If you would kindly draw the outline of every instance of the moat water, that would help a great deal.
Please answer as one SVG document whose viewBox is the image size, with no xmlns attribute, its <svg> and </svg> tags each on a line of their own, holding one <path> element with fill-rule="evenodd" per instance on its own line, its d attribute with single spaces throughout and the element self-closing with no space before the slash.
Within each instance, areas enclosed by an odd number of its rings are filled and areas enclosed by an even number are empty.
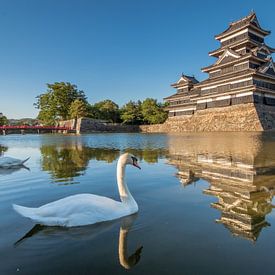
<svg viewBox="0 0 275 275">
<path fill-rule="evenodd" d="M 275 266 L 275 219 L 273 190 L 275 195 L 275 133 L 215 133 L 211 134 L 190 134 L 176 135 L 154 134 L 96 134 L 77 136 L 47 135 L 14 135 L 0 136 L 0 154 L 22 158 L 31 157 L 25 168 L 14 170 L 0 169 L 0 260 L 0 274 L 172 274 L 274 274 Z M 126 176 L 129 187 L 139 206 L 139 214 L 111 222 L 72 228 L 48 227 L 37 225 L 29 219 L 19 216 L 12 208 L 13 203 L 31 207 L 36 207 L 70 195 L 82 193 L 92 193 L 113 198 L 119 200 L 116 182 L 116 161 L 120 154 L 127 151 L 132 153 L 140 160 L 141 170 L 127 167 Z"/>
</svg>

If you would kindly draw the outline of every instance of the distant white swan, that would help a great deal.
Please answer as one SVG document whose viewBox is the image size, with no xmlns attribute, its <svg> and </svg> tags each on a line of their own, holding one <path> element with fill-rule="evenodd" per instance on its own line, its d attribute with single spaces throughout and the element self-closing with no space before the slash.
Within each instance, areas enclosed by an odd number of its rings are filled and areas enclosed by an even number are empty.
<svg viewBox="0 0 275 275">
<path fill-rule="evenodd" d="M 21 166 L 25 165 L 23 164 L 31 157 L 29 157 L 26 159 L 22 160 L 10 157 L 6 157 L 8 156 L 4 157 L 0 157 L 0 168 L 6 168 L 4 169 L 11 168 L 15 168 Z"/>
<path fill-rule="evenodd" d="M 127 184 L 124 182 L 125 170 L 126 165 L 130 164 L 140 169 L 136 157 L 130 154 L 126 153 L 121 155 L 118 161 L 117 168 L 117 181 L 121 202 L 105 197 L 92 194 L 82 194 L 70 196 L 47 204 L 37 208 L 30 208 L 17 205 L 13 205 L 14 209 L 20 214 L 33 220 L 38 223 L 51 226 L 65 226 L 69 227 L 76 226 L 81 226 L 115 219 L 135 213 L 138 211 L 138 206 L 128 189 Z"/>
</svg>

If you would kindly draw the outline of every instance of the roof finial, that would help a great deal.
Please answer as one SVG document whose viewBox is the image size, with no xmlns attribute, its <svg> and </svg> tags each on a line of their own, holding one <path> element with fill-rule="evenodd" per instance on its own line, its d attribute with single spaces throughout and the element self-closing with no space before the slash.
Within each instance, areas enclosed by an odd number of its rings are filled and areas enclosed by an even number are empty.
<svg viewBox="0 0 275 275">
<path fill-rule="evenodd" d="M 251 10 L 251 14 L 254 14 L 255 12 L 253 8 Z"/>
</svg>

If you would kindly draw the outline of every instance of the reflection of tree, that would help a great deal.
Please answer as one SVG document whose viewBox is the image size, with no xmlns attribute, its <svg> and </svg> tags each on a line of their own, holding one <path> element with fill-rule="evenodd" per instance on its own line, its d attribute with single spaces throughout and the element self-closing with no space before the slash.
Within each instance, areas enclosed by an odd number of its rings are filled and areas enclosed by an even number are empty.
<svg viewBox="0 0 275 275">
<path fill-rule="evenodd" d="M 71 147 L 60 148 L 53 145 L 43 145 L 41 148 L 42 162 L 41 166 L 43 171 L 49 171 L 53 178 L 59 181 L 72 180 L 76 176 L 82 175 L 86 168 L 88 164 L 89 158 L 85 152 L 85 148 Z"/>
<path fill-rule="evenodd" d="M 9 149 L 8 148 L 8 147 L 0 145 L 0 156 Z"/>
<path fill-rule="evenodd" d="M 163 158 L 167 156 L 167 150 L 162 148 L 155 148 L 157 149 L 149 148 L 141 149 L 127 148 L 125 151 L 134 155 L 140 160 L 143 160 L 147 162 L 148 163 L 157 163 L 159 158 Z"/>
<path fill-rule="evenodd" d="M 114 161 L 119 157 L 120 153 L 121 152 L 117 149 L 99 148 L 89 148 L 89 154 L 92 160 L 93 159 L 94 159 L 98 161 L 104 161 L 108 163 L 112 163 Z"/>
<path fill-rule="evenodd" d="M 103 161 L 108 163 L 112 163 L 118 158 L 121 153 L 120 149 L 100 148 L 93 148 L 84 146 L 78 143 L 71 143 L 73 144 L 57 145 L 44 145 L 39 149 L 41 149 L 42 161 L 41 165 L 43 171 L 49 171 L 53 178 L 56 182 L 73 181 L 73 178 L 84 174 L 90 160 Z M 149 163 L 154 163 L 158 161 L 158 158 L 166 156 L 166 150 L 162 149 L 133 149 L 129 148 L 124 151 L 134 154 L 139 160 L 144 160 Z"/>
<path fill-rule="evenodd" d="M 94 159 L 100 161 L 105 161 L 109 163 L 113 162 L 119 155 L 119 150 L 114 150 L 102 148 L 91 148 L 83 146 L 76 145 L 72 145 L 63 147 L 58 147 L 54 145 L 43 145 L 41 148 L 42 162 L 41 166 L 43 171 L 49 171 L 55 180 L 56 181 L 65 181 L 69 180 L 72 181 L 74 177 L 78 176 L 83 175 L 88 165 L 89 160 Z"/>
</svg>

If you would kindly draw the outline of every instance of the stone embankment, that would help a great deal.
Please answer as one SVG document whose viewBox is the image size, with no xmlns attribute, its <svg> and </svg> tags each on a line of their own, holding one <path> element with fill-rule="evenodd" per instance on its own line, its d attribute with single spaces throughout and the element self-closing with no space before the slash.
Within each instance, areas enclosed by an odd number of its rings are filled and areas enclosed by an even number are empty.
<svg viewBox="0 0 275 275">
<path fill-rule="evenodd" d="M 73 119 L 65 121 L 61 121 L 59 122 L 59 126 L 63 126 L 75 129 L 77 134 L 83 133 L 102 132 L 139 132 L 139 126 L 135 125 L 131 125 L 117 124 L 107 123 L 106 121 L 94 119 L 86 118 L 81 118 L 77 119 Z"/>
<path fill-rule="evenodd" d="M 142 132 L 203 132 L 232 131 L 256 131 L 275 130 L 275 108 L 271 106 L 254 104 L 255 103 L 250 103 L 246 104 L 200 110 L 196 111 L 194 115 L 187 115 L 179 117 L 169 117 L 164 124 L 154 125 L 144 125 L 140 127 Z"/>
<path fill-rule="evenodd" d="M 224 131 L 261 131 L 262 127 L 258 117 L 257 112 L 253 104 L 247 104 L 241 107 L 237 105 L 228 107 L 214 108 L 196 111 L 195 114 L 175 117 L 170 117 L 164 124 L 158 125 L 146 126 L 142 126 L 142 131 L 149 132 L 201 132 Z"/>
<path fill-rule="evenodd" d="M 197 110 L 195 114 L 168 118 L 165 123 L 153 125 L 134 125 L 110 124 L 105 121 L 83 118 L 78 119 L 77 121 L 73 120 L 60 122 L 60 126 L 66 126 L 73 127 L 77 133 L 100 132 L 145 132 L 149 133 L 192 132 L 205 132 L 228 131 L 256 131 L 275 130 L 275 108 L 271 106 L 249 103 L 246 104 L 201 110 Z"/>
</svg>

